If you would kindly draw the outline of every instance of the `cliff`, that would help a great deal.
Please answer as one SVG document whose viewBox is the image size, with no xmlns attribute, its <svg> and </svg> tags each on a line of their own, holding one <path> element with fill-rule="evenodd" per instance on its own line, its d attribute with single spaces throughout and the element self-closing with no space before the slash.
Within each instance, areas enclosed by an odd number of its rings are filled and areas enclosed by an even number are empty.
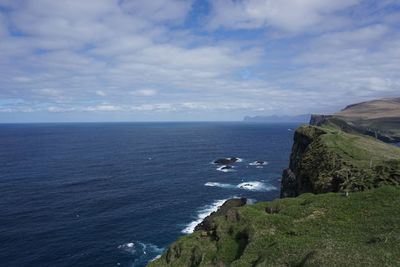
<svg viewBox="0 0 400 267">
<path fill-rule="evenodd" d="M 332 115 L 315 115 L 311 117 L 310 125 L 298 128 L 295 132 L 289 167 L 283 173 L 281 185 L 281 198 L 274 201 L 242 206 L 246 200 L 231 200 L 197 226 L 195 233 L 183 237 L 171 245 L 163 255 L 156 261 L 149 263 L 149 267 L 168 266 L 181 267 L 224 266 L 240 267 L 285 266 L 400 266 L 400 249 L 398 245 L 400 232 L 400 148 L 380 141 L 395 142 L 400 135 L 400 125 L 397 120 L 397 100 L 393 101 L 385 99 L 372 103 L 367 102 L 349 106 L 340 113 Z M 384 114 L 376 114 L 380 107 Z M 356 114 L 360 118 L 349 116 Z M 373 107 L 372 111 L 367 107 Z"/>
<path fill-rule="evenodd" d="M 396 185 L 400 184 L 400 149 L 371 137 L 346 133 L 336 128 L 329 127 L 303 126 L 296 130 L 294 137 L 294 141 L 290 161 L 289 168 L 284 170 L 281 185 L 281 197 L 294 197 L 306 192 L 317 193 L 355 191 L 360 191 L 380 186 L 385 184 Z"/>
</svg>

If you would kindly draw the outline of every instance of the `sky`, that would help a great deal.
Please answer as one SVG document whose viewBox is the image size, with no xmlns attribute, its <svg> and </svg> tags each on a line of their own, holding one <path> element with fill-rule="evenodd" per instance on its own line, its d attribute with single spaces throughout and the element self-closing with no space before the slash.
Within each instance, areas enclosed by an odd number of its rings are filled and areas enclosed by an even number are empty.
<svg viewBox="0 0 400 267">
<path fill-rule="evenodd" d="M 219 121 L 240 120 L 247 115 L 288 115 L 335 112 L 349 104 L 379 98 L 400 96 L 400 0 L 156 0 L 0 0 L 0 122 L 163 121 Z"/>
</svg>

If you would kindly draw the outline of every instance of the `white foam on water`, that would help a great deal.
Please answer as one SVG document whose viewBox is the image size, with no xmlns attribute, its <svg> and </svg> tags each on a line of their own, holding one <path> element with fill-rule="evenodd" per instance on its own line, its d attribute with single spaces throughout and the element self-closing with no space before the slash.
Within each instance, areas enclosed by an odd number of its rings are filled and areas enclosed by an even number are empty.
<svg viewBox="0 0 400 267">
<path fill-rule="evenodd" d="M 232 165 L 230 169 L 223 169 L 229 165 L 223 165 L 219 167 L 215 170 L 217 170 L 223 172 L 233 172 L 237 171 L 232 168 L 234 168 Z"/>
<path fill-rule="evenodd" d="M 262 161 L 264 162 L 260 163 L 256 161 L 249 163 L 250 166 L 262 166 L 270 164 L 266 161 Z"/>
<path fill-rule="evenodd" d="M 229 184 L 225 183 L 212 182 L 209 182 L 205 183 L 205 186 L 213 187 L 217 187 L 224 188 L 232 189 L 236 188 L 236 185 Z"/>
<path fill-rule="evenodd" d="M 240 189 L 252 191 L 261 192 L 266 192 L 276 190 L 278 189 L 276 187 L 262 182 L 256 181 L 251 181 L 249 182 L 243 182 L 237 185 L 229 184 L 226 183 L 210 182 L 205 183 L 205 186 L 214 187 L 218 187 L 228 189 Z"/>
<path fill-rule="evenodd" d="M 219 207 L 223 205 L 229 198 L 227 199 L 217 200 L 212 203 L 213 204 L 207 205 L 198 210 L 196 219 L 188 224 L 186 226 L 181 232 L 187 234 L 193 233 L 196 226 L 199 224 L 208 216 L 213 212 L 217 211 Z"/>
<path fill-rule="evenodd" d="M 137 264 L 141 264 L 156 260 L 157 259 L 161 256 L 165 248 L 161 248 L 153 244 L 149 243 L 145 243 L 138 241 L 133 241 L 135 242 L 131 242 L 123 244 L 118 246 L 118 249 L 122 250 L 127 253 L 131 254 L 134 258 L 133 266 L 136 266 Z"/>
<path fill-rule="evenodd" d="M 275 186 L 269 185 L 262 182 L 256 181 L 252 181 L 250 182 L 245 182 L 241 183 L 236 187 L 243 189 L 251 191 L 264 192 L 272 191 L 277 189 Z"/>
<path fill-rule="evenodd" d="M 159 259 L 160 257 L 161 259 L 162 254 L 158 255 L 149 261 L 152 262 Z"/>
</svg>

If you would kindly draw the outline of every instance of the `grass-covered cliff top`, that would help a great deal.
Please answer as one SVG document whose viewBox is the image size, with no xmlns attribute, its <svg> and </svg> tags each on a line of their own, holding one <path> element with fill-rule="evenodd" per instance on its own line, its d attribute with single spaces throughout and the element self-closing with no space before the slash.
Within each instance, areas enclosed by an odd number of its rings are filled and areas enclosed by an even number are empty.
<svg viewBox="0 0 400 267">
<path fill-rule="evenodd" d="M 382 162 L 393 160 L 400 160 L 400 149 L 392 145 L 388 144 L 369 136 L 346 133 L 334 127 L 325 126 L 327 127 L 304 126 L 295 130 L 299 133 L 308 136 L 313 135 L 313 138 L 321 137 L 321 140 L 328 149 L 340 155 L 343 159 L 352 163 L 358 166 L 367 168 L 378 164 Z M 319 131 L 318 135 L 314 133 L 316 127 Z"/>
<path fill-rule="evenodd" d="M 400 266 L 400 187 L 385 186 L 380 188 L 362 192 L 352 193 L 347 197 L 339 193 L 331 193 L 318 195 L 304 194 L 296 198 L 279 199 L 272 202 L 265 202 L 233 209 L 227 215 L 216 218 L 212 230 L 207 232 L 201 231 L 183 237 L 173 244 L 163 256 L 158 260 L 148 265 L 152 267 L 163 266 L 230 266 L 234 267 L 259 266 Z"/>
<path fill-rule="evenodd" d="M 386 99 L 381 99 L 364 102 L 350 105 L 335 114 L 342 117 L 356 118 L 369 119 L 376 119 L 394 117 L 400 118 L 400 98 L 384 98 Z"/>
<path fill-rule="evenodd" d="M 295 137 L 295 142 L 293 148 L 290 167 L 296 174 L 297 185 L 299 193 L 309 192 L 318 193 L 344 191 L 356 191 L 368 189 L 380 186 L 385 184 L 396 185 L 400 184 L 400 148 L 387 144 L 372 137 L 355 134 L 346 133 L 332 126 L 317 127 L 315 126 L 303 126 L 296 130 Z"/>
</svg>

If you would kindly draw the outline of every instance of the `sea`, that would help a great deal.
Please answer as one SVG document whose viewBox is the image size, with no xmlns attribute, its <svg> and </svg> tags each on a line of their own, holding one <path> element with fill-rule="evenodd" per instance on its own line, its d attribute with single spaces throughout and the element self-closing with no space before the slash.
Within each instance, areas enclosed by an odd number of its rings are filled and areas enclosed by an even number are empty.
<svg viewBox="0 0 400 267">
<path fill-rule="evenodd" d="M 80 123 L 26 124 L 0 124 L 0 266 L 28 266 L 118 266 L 141 267 L 158 257 L 176 239 L 193 231 L 194 227 L 226 200 L 235 197 L 247 197 L 249 203 L 272 200 L 279 197 L 281 173 L 288 164 L 293 138 L 293 130 L 300 124 L 271 124 L 236 122 L 171 122 L 167 123 Z M 214 159 L 238 157 L 231 169 L 214 164 Z"/>
</svg>

